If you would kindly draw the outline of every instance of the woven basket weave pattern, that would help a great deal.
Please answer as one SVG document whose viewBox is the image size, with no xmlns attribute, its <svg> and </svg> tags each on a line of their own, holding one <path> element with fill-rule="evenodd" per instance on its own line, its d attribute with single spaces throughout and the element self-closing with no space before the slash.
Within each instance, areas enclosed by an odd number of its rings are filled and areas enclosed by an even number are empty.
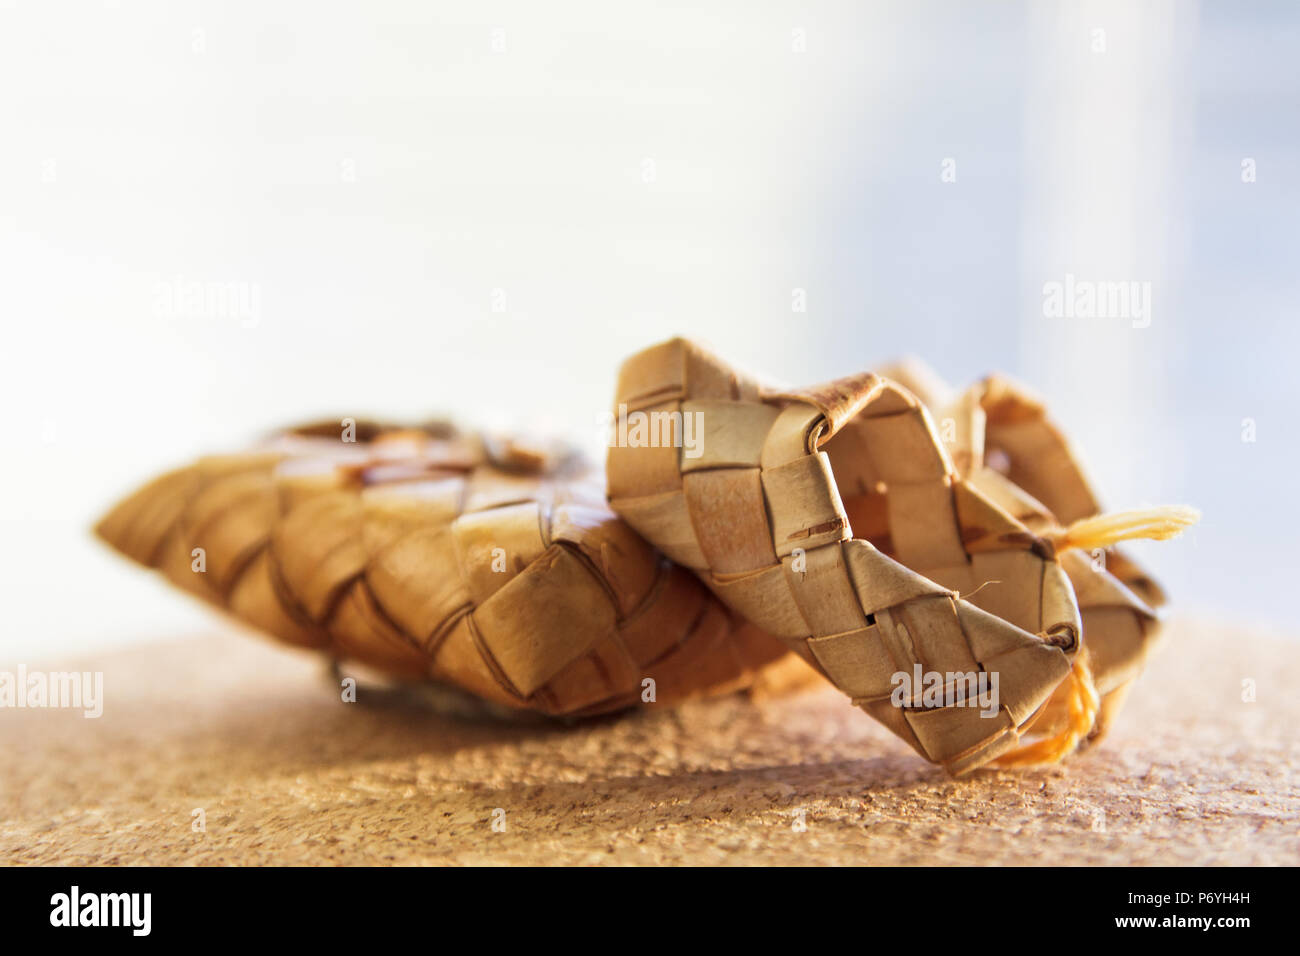
<svg viewBox="0 0 1300 956">
<path fill-rule="evenodd" d="M 396 427 L 366 425 L 354 446 L 322 437 L 329 426 L 302 428 L 272 452 L 208 459 L 161 477 L 122 502 L 101 521 L 98 532 L 130 557 L 161 570 L 171 581 L 283 641 L 371 665 L 399 677 L 443 680 L 498 704 L 560 715 L 618 710 L 640 700 L 647 676 L 655 681 L 657 699 L 667 701 L 746 686 L 757 670 L 783 653 L 781 647 L 727 610 L 685 570 L 666 561 L 607 510 L 598 477 L 530 458 L 525 465 L 490 458 L 483 442 L 473 438 L 447 439 Z M 194 549 L 202 549 L 207 569 L 194 571 Z"/>
<path fill-rule="evenodd" d="M 958 394 L 918 363 L 902 363 L 807 389 L 774 388 L 687 340 L 675 339 L 630 357 L 621 370 L 614 402 L 620 425 L 608 454 L 605 481 L 564 449 L 497 441 L 436 424 L 414 428 L 356 422 L 352 443 L 330 422 L 297 428 L 248 454 L 208 458 L 160 477 L 115 506 L 96 529 L 116 549 L 281 641 L 367 664 L 402 678 L 446 682 L 495 704 L 553 714 L 588 714 L 745 688 L 790 650 L 927 759 L 960 774 L 1006 755 L 1027 735 L 1060 734 L 1075 718 L 1069 676 L 1084 645 L 1100 702 L 1090 737 L 1103 734 L 1153 645 L 1164 594 L 1141 568 L 1113 547 L 1099 557 L 1050 544 L 1061 528 L 1100 510 L 1069 443 L 1033 395 L 997 376 Z M 925 673 L 998 675 L 998 707 L 991 718 L 966 701 L 941 707 L 892 701 L 895 675 Z M 638 415 L 648 431 L 625 428 Z"/>
</svg>

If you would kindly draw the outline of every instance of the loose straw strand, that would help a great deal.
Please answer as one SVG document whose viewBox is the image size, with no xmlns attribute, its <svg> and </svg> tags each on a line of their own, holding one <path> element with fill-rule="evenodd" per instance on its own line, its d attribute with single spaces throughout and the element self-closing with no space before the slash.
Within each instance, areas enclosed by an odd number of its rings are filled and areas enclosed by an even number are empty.
<svg viewBox="0 0 1300 956">
<path fill-rule="evenodd" d="M 1075 750 L 1080 742 L 1093 730 L 1100 708 L 1100 699 L 1095 687 L 1086 649 L 1081 647 L 1075 656 L 1068 678 L 1070 683 L 1067 705 L 1068 720 L 1066 728 L 1056 735 L 1043 739 L 1008 752 L 994 761 L 999 767 L 1011 767 L 1058 763 Z"/>
<path fill-rule="evenodd" d="M 1186 506 L 1164 506 L 1105 514 L 1079 520 L 1051 537 L 1058 551 L 1074 548 L 1089 550 L 1106 547 L 1121 541 L 1137 539 L 1168 540 L 1199 521 L 1201 512 Z"/>
</svg>

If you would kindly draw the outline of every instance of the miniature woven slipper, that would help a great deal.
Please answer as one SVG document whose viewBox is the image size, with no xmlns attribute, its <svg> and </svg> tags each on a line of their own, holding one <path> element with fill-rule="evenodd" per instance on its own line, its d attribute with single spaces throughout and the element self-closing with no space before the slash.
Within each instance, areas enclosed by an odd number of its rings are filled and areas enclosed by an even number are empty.
<svg viewBox="0 0 1300 956">
<path fill-rule="evenodd" d="M 1094 727 L 1098 705 L 1082 645 L 1083 628 L 1075 591 L 1057 557 L 1056 539 L 1038 534 L 955 468 L 922 401 L 895 383 L 870 372 L 803 390 L 771 388 L 687 340 L 676 339 L 635 355 L 622 366 L 616 397 L 617 432 L 608 455 L 608 496 L 613 509 L 671 558 L 693 569 L 726 604 L 782 640 L 854 701 L 926 757 L 958 775 L 994 761 L 1058 760 Z M 1061 686 L 1068 687 L 1067 725 L 1036 744 L 1020 747 Z M 1107 534 L 1128 534 L 1128 525 Z"/>
<path fill-rule="evenodd" d="M 555 714 L 588 714 L 620 709 L 648 698 L 665 702 L 747 687 L 760 669 L 786 652 L 781 645 L 721 605 L 689 572 L 666 561 L 607 509 L 599 476 L 560 449 L 531 447 L 458 434 L 444 425 L 401 428 L 362 422 L 354 425 L 353 442 L 333 423 L 294 429 L 249 454 L 207 458 L 158 478 L 118 504 L 97 526 L 98 534 L 126 556 L 161 571 L 170 581 L 284 642 L 368 665 L 396 677 L 444 682 L 498 705 Z"/>
</svg>

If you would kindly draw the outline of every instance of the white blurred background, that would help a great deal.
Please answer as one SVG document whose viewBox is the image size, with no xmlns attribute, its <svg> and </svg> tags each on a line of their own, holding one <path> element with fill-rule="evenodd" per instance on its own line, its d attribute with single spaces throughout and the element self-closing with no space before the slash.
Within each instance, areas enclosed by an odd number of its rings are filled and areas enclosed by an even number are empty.
<svg viewBox="0 0 1300 956">
<path fill-rule="evenodd" d="M 1292 2 L 766 2 L 611 4 L 585 0 L 469 2 L 51 2 L 0 0 L 0 391 L 7 413 L 0 512 L 3 657 L 67 653 L 212 628 L 209 613 L 96 546 L 86 528 L 108 503 L 157 471 L 297 419 L 338 413 L 408 418 L 447 411 L 472 422 L 546 427 L 589 442 L 621 357 L 674 333 L 698 336 L 747 365 L 793 383 L 819 381 L 912 352 L 959 384 L 1000 369 L 1038 389 L 1084 449 L 1108 507 L 1184 501 L 1203 508 L 1204 523 L 1180 543 L 1139 547 L 1184 612 L 1292 632 L 1300 290 L 1300 6 Z M 1043 286 L 1068 274 L 1087 280 L 1150 282 L 1150 320 L 1046 317 Z"/>
</svg>

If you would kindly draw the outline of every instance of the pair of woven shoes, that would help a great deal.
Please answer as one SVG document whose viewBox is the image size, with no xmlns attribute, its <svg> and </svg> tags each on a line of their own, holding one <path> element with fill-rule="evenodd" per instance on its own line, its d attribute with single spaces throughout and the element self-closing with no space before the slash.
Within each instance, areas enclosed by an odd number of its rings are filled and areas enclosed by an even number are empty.
<svg viewBox="0 0 1300 956">
<path fill-rule="evenodd" d="M 1066 442 L 1035 400 L 998 377 L 955 395 L 921 367 L 902 365 L 802 390 L 771 388 L 688 340 L 675 339 L 629 358 L 619 376 L 605 482 L 601 474 L 561 447 L 461 434 L 442 424 L 410 428 L 345 421 L 290 430 L 248 454 L 208 458 L 160 477 L 118 504 L 98 525 L 98 534 L 118 550 L 279 640 L 378 668 L 394 676 L 447 683 L 497 705 L 552 714 L 592 714 L 746 688 L 792 651 L 922 755 L 958 774 L 989 764 L 1052 763 L 1104 732 L 1150 650 L 1164 594 L 1114 543 L 1131 537 L 1168 537 L 1193 518 L 1178 508 L 1103 516 Z"/>
</svg>

